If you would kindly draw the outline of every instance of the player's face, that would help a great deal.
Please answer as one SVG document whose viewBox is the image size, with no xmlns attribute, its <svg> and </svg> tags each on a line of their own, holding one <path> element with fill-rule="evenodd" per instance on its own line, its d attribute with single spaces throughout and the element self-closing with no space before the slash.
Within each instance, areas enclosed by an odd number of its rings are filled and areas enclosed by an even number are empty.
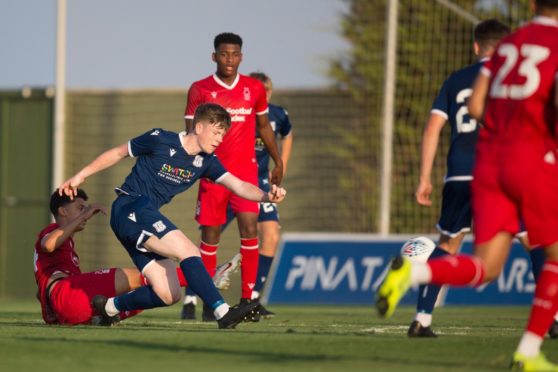
<svg viewBox="0 0 558 372">
<path fill-rule="evenodd" d="M 242 56 L 241 47 L 235 44 L 220 44 L 216 51 L 212 55 L 214 61 L 217 65 L 217 75 L 222 78 L 235 78 L 238 72 L 238 68 L 242 60 Z"/>
<path fill-rule="evenodd" d="M 214 124 L 201 122 L 197 124 L 200 125 L 200 130 L 198 135 L 198 139 L 201 150 L 206 153 L 212 154 L 218 146 L 223 140 L 223 138 L 226 133 L 225 129 L 218 126 Z"/>
<path fill-rule="evenodd" d="M 81 198 L 75 198 L 72 202 L 67 204 L 63 207 L 65 211 L 65 216 L 69 222 L 70 221 L 75 220 L 84 210 L 89 205 L 86 201 Z M 78 227 L 76 231 L 80 231 L 84 229 L 86 225 L 85 219 Z"/>
</svg>

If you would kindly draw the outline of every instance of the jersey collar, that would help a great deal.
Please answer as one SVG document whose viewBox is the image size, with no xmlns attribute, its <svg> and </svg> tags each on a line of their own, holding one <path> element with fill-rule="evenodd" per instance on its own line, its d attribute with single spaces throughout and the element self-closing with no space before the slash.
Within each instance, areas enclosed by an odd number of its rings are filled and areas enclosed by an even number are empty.
<svg viewBox="0 0 558 372">
<path fill-rule="evenodd" d="M 240 77 L 240 75 L 238 72 L 237 75 L 234 81 L 231 85 L 228 85 L 224 82 L 215 74 L 213 74 L 213 79 L 214 79 L 216 83 L 220 85 L 226 89 L 230 90 L 234 89 L 238 82 Z"/>
<path fill-rule="evenodd" d="M 558 27 L 558 20 L 555 19 L 550 17 L 542 16 L 535 16 L 532 21 L 534 23 L 549 26 Z"/>
</svg>

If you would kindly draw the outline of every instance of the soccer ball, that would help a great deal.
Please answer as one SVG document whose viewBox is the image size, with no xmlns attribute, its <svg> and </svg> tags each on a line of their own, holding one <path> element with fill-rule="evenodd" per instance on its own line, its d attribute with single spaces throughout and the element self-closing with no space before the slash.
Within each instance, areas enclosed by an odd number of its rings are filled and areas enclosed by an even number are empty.
<svg viewBox="0 0 558 372">
<path fill-rule="evenodd" d="M 404 243 L 401 249 L 401 254 L 405 257 L 411 260 L 412 262 L 425 263 L 437 245 L 430 239 L 425 237 L 419 236 L 421 237 L 416 237 L 409 240 Z"/>
</svg>

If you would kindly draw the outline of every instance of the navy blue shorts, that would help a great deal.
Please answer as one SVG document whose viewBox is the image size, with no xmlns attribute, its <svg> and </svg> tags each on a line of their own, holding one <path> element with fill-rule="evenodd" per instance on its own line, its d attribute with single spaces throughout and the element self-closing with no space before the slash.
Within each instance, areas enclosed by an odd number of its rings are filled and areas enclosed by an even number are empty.
<svg viewBox="0 0 558 372">
<path fill-rule="evenodd" d="M 154 236 L 161 238 L 169 232 L 177 229 L 177 227 L 157 210 L 148 197 L 142 196 L 119 195 L 112 205 L 110 225 L 113 231 L 132 259 L 137 268 L 142 272 L 145 266 L 153 260 L 160 260 L 168 258 L 149 251 L 142 245 L 149 237 Z"/>
<path fill-rule="evenodd" d="M 442 205 L 440 218 L 437 227 L 441 234 L 451 237 L 456 237 L 461 233 L 465 233 L 471 231 L 472 217 L 472 213 L 470 181 L 450 181 L 445 183 L 443 190 Z"/>
</svg>

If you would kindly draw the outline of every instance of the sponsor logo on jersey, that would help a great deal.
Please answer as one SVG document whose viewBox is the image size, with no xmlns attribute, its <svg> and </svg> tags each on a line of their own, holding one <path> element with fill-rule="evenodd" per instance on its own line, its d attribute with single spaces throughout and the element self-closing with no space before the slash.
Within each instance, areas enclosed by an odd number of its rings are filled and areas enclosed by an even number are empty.
<svg viewBox="0 0 558 372">
<path fill-rule="evenodd" d="M 226 108 L 226 110 L 231 116 L 231 121 L 234 122 L 245 122 L 246 120 L 246 116 L 251 115 L 253 109 L 251 108 L 246 108 L 243 107 L 239 108 L 235 108 L 237 109 L 230 108 Z"/>
<path fill-rule="evenodd" d="M 250 101 L 251 97 L 251 95 L 249 87 L 244 87 L 243 92 L 244 100 L 249 101 Z"/>
<path fill-rule="evenodd" d="M 158 233 L 160 233 L 164 231 L 167 228 L 165 224 L 160 220 L 153 224 L 153 226 Z"/>
<path fill-rule="evenodd" d="M 193 164 L 194 166 L 199 168 L 202 167 L 203 163 L 203 157 L 199 155 L 196 155 L 195 160 L 194 158 Z"/>
<path fill-rule="evenodd" d="M 173 157 L 176 153 L 178 151 L 174 150 L 176 149 L 170 148 L 170 157 Z"/>
<path fill-rule="evenodd" d="M 128 219 L 133 220 L 131 221 L 136 222 L 136 219 L 135 212 L 131 212 L 128 216 Z"/>
<path fill-rule="evenodd" d="M 189 182 L 195 174 L 190 170 L 177 167 L 165 163 L 162 167 L 158 174 L 159 176 L 164 178 L 175 183 L 180 184 L 183 182 Z"/>
<path fill-rule="evenodd" d="M 159 135 L 160 133 L 160 131 L 158 130 L 154 130 L 154 131 L 150 133 L 150 135 L 155 136 Z"/>
</svg>

